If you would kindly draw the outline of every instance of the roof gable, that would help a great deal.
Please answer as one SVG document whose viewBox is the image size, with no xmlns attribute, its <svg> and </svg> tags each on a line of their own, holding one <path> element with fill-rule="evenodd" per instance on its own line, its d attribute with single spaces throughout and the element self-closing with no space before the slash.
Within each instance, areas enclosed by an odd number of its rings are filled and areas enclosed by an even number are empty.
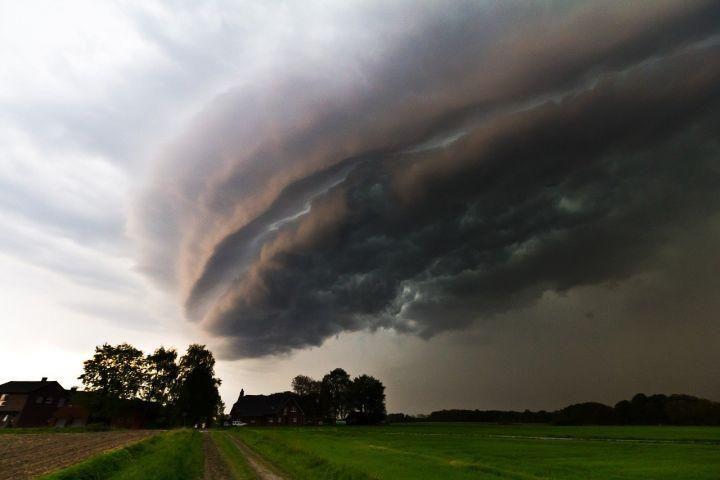
<svg viewBox="0 0 720 480">
<path fill-rule="evenodd" d="M 62 390 L 62 386 L 56 381 L 11 381 L 0 385 L 0 393 L 9 394 L 26 394 L 31 393 L 45 387 L 52 386 Z"/>
<path fill-rule="evenodd" d="M 275 415 L 290 401 L 295 397 L 290 393 L 276 393 L 269 395 L 245 395 L 239 398 L 232 408 L 231 415 L 240 416 L 254 416 Z"/>
</svg>

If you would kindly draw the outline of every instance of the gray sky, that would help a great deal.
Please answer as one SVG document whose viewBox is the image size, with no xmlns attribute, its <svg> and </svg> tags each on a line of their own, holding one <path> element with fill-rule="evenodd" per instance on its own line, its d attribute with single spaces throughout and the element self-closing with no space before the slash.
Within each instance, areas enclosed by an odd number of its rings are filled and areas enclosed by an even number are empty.
<svg viewBox="0 0 720 480">
<path fill-rule="evenodd" d="M 336 366 L 377 376 L 386 383 L 389 410 L 416 413 L 441 408 L 555 408 L 586 399 L 613 403 L 637 392 L 680 392 L 720 399 L 720 334 L 716 246 L 720 238 L 720 6 L 711 0 L 441 2 L 329 2 L 0 2 L 0 187 L 0 365 L 0 380 L 50 376 L 71 387 L 95 344 L 129 342 L 148 351 L 162 344 L 184 349 L 189 342 L 206 343 L 216 353 L 223 397 L 229 405 L 241 387 L 256 394 L 287 388 L 294 374 L 322 375 Z"/>
</svg>

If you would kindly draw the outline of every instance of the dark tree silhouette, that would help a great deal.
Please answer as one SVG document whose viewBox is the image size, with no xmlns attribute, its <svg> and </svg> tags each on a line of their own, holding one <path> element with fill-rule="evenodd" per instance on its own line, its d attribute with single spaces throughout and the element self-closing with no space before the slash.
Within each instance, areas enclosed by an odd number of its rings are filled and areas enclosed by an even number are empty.
<svg viewBox="0 0 720 480">
<path fill-rule="evenodd" d="M 220 414 L 221 401 L 218 389 L 221 382 L 215 375 L 214 369 L 215 361 L 213 354 L 202 345 L 194 344 L 189 346 L 185 355 L 180 360 L 176 397 L 176 408 L 183 419 L 192 423 L 203 422 L 210 422 Z"/>
<path fill-rule="evenodd" d="M 386 416 L 384 385 L 377 379 L 371 376 L 366 375 L 362 375 L 353 379 L 350 387 L 349 404 L 351 411 L 349 420 L 354 423 L 363 424 L 375 424 L 384 420 Z"/>
<path fill-rule="evenodd" d="M 291 382 L 293 390 L 307 419 L 311 422 L 322 420 L 333 422 L 340 420 L 346 420 L 350 423 L 359 424 L 371 424 L 378 423 L 384 420 L 386 416 L 384 385 L 376 378 L 366 375 L 362 375 L 351 380 L 347 372 L 341 368 L 336 368 L 324 376 L 321 382 L 304 375 L 297 375 Z"/>
<path fill-rule="evenodd" d="M 673 425 L 720 425 L 720 403 L 688 395 L 675 394 L 671 395 L 656 394 L 649 396 L 641 393 L 636 395 L 630 400 L 622 400 L 612 407 L 595 402 L 589 402 L 571 405 L 560 410 L 550 412 L 544 411 L 532 412 L 527 410 L 523 412 L 490 410 L 448 410 L 434 411 L 426 418 L 409 417 L 402 414 L 392 414 L 393 421 L 413 421 L 417 420 L 437 422 L 456 422 L 460 421 L 477 422 L 522 423 L 551 423 L 568 425 L 615 424 L 656 425 L 662 424 Z"/>
<path fill-rule="evenodd" d="M 319 394 L 321 389 L 321 382 L 304 375 L 299 375 L 294 377 L 291 383 L 292 391 L 299 396 L 305 396 L 315 394 Z"/>
<path fill-rule="evenodd" d="M 106 343 L 101 346 L 96 347 L 93 358 L 85 361 L 82 374 L 78 377 L 82 382 L 86 390 L 96 392 L 107 398 L 131 399 L 137 397 L 145 381 L 145 359 L 141 351 L 126 343 L 113 346 Z"/>
<path fill-rule="evenodd" d="M 333 422 L 346 417 L 349 412 L 349 395 L 351 382 L 350 377 L 344 369 L 336 368 L 323 377 L 321 385 L 321 403 L 327 419 Z"/>
<path fill-rule="evenodd" d="M 304 413 L 306 420 L 313 422 L 320 420 L 326 416 L 323 411 L 321 401 L 321 397 L 322 383 L 305 375 L 299 375 L 292 379 L 292 390 L 297 396 L 298 402 Z"/>
<path fill-rule="evenodd" d="M 613 408 L 603 404 L 595 402 L 586 402 L 568 406 L 556 413 L 554 423 L 562 425 L 581 425 L 585 424 L 600 425 L 609 425 L 615 423 L 615 413 Z"/>
<path fill-rule="evenodd" d="M 144 399 L 150 401 L 156 402 L 163 406 L 169 405 L 173 399 L 173 390 L 179 374 L 179 367 L 176 362 L 177 358 L 177 353 L 175 349 L 166 349 L 160 346 L 153 354 L 147 355 L 145 360 L 146 368 L 146 384 L 144 390 Z"/>
</svg>

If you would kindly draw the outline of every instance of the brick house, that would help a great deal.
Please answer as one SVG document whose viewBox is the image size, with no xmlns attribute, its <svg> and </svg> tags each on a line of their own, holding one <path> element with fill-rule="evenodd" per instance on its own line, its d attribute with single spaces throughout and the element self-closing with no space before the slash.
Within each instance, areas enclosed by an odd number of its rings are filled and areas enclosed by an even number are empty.
<svg viewBox="0 0 720 480">
<path fill-rule="evenodd" d="M 145 428 L 149 425 L 156 423 L 161 416 L 161 406 L 155 403 L 134 399 L 103 399 L 97 392 L 79 391 L 73 388 L 68 394 L 68 399 L 65 405 L 58 407 L 53 414 L 50 424 L 58 428 L 67 427 L 80 427 L 92 423 L 101 423 L 116 428 L 125 428 L 134 429 Z"/>
<path fill-rule="evenodd" d="M 230 418 L 233 423 L 240 422 L 250 425 L 265 426 L 296 425 L 303 425 L 305 421 L 304 414 L 293 394 L 289 392 L 277 393 L 269 395 L 245 395 L 242 389 L 239 397 L 231 409 Z"/>
<path fill-rule="evenodd" d="M 66 403 L 58 406 L 51 419 L 50 424 L 58 428 L 67 427 L 81 427 L 90 423 L 90 413 L 86 405 L 82 401 L 78 401 L 87 392 L 78 391 L 75 387 L 68 392 L 68 397 Z"/>
<path fill-rule="evenodd" d="M 0 385 L 0 427 L 45 427 L 50 425 L 50 421 L 56 409 L 65 405 L 68 397 L 66 390 L 56 381 L 48 381 L 45 376 L 39 381 L 11 381 Z"/>
</svg>

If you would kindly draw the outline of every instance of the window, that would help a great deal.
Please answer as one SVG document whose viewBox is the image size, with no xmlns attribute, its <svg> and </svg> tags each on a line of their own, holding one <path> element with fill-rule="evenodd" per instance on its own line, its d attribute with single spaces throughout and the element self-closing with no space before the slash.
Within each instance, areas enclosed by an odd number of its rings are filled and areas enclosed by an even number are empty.
<svg viewBox="0 0 720 480">
<path fill-rule="evenodd" d="M 291 410 L 292 413 L 295 413 L 296 411 L 295 407 L 293 405 L 290 410 Z"/>
<path fill-rule="evenodd" d="M 3 394 L 1 395 L 0 396 L 0 406 L 2 406 L 6 405 L 7 398 L 7 394 Z"/>
<path fill-rule="evenodd" d="M 293 423 L 297 423 L 297 417 L 292 417 L 292 421 Z"/>
<path fill-rule="evenodd" d="M 36 400 L 35 402 L 36 404 L 40 404 L 43 403 L 43 399 L 44 400 L 42 396 L 37 396 L 35 400 Z"/>
<path fill-rule="evenodd" d="M 8 414 L 4 415 L 2 422 L 5 423 L 7 423 L 9 420 L 10 416 L 11 415 Z"/>
<path fill-rule="evenodd" d="M 274 421 L 274 419 L 273 418 L 269 418 L 269 423 L 273 423 Z"/>
<path fill-rule="evenodd" d="M 50 396 L 46 398 L 45 401 L 46 404 L 51 405 L 53 402 L 53 397 Z"/>
<path fill-rule="evenodd" d="M 58 407 L 63 407 L 65 404 L 66 403 L 66 399 L 62 398 L 58 401 Z"/>
</svg>

